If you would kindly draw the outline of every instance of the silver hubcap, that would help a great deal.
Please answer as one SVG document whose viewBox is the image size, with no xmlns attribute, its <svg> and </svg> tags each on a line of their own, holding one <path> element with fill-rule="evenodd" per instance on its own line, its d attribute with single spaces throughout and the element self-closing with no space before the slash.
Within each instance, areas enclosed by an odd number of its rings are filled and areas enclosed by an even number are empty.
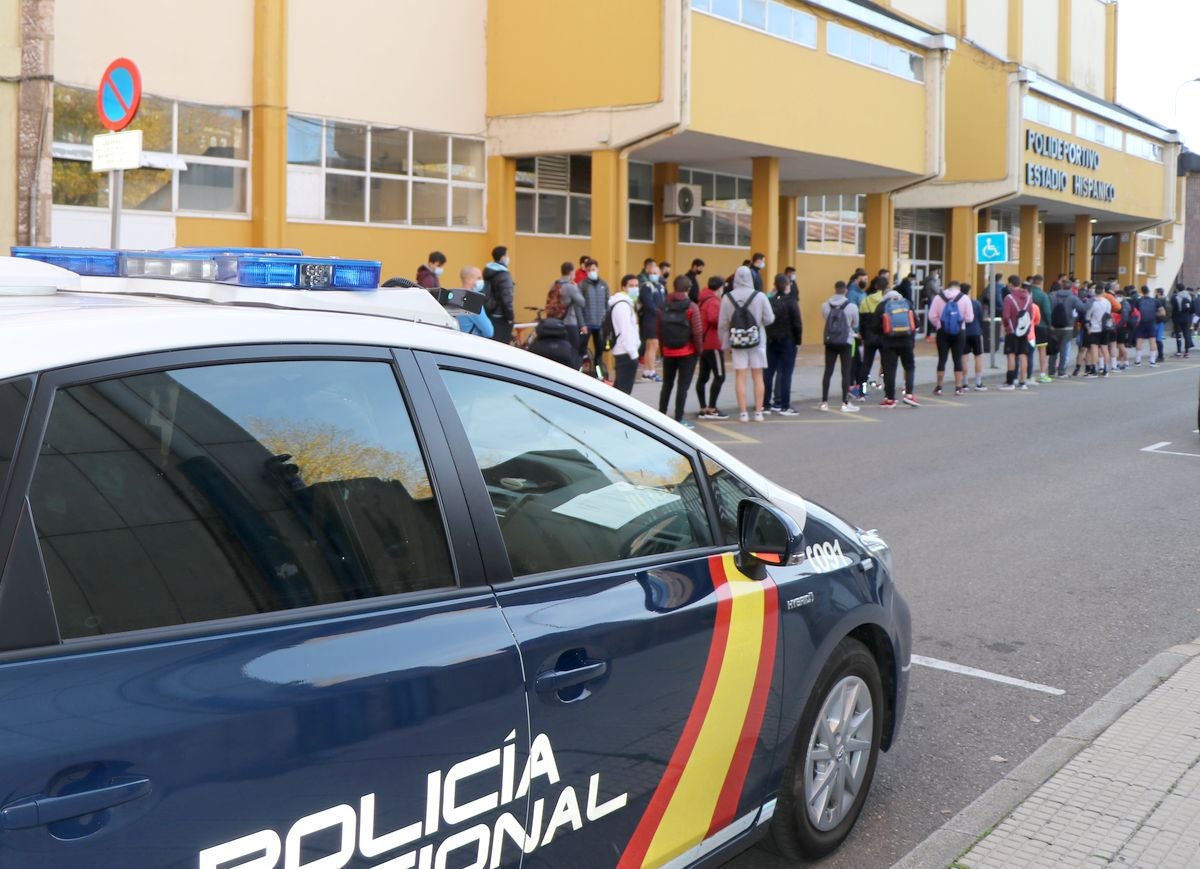
<svg viewBox="0 0 1200 869">
<path fill-rule="evenodd" d="M 818 830 L 828 831 L 838 826 L 850 810 L 861 789 L 871 755 L 873 735 L 873 707 L 869 687 L 858 676 L 847 676 L 838 682 L 829 693 L 818 715 L 810 737 L 802 771 L 802 796 L 809 820 Z"/>
</svg>

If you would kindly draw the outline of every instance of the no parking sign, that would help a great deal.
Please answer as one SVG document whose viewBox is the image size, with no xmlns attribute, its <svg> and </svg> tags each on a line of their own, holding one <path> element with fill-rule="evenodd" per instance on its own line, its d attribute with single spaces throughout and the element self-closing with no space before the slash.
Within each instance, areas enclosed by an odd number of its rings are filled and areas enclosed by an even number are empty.
<svg viewBox="0 0 1200 869">
<path fill-rule="evenodd" d="M 97 93 L 97 111 L 101 124 L 109 130 L 114 132 L 122 130 L 132 122 L 139 108 L 142 94 L 142 85 L 140 73 L 135 63 L 127 58 L 118 58 L 109 65 L 102 76 Z"/>
</svg>

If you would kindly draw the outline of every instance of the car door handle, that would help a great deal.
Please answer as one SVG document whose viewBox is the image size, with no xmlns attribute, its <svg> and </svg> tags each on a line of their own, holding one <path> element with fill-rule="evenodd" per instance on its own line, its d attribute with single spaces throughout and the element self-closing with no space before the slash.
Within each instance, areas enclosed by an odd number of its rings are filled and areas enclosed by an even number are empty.
<svg viewBox="0 0 1200 869">
<path fill-rule="evenodd" d="M 538 692 L 547 693 L 557 691 L 591 682 L 604 676 L 608 670 L 608 663 L 604 661 L 588 661 L 579 667 L 565 670 L 552 670 L 541 673 L 536 678 L 535 687 Z"/>
<path fill-rule="evenodd" d="M 59 796 L 38 795 L 17 801 L 0 808 L 0 830 L 11 830 L 24 829 L 57 822 L 114 807 L 149 794 L 152 789 L 150 779 L 143 777 L 119 777 L 106 786 L 82 792 Z"/>
<path fill-rule="evenodd" d="M 869 572 L 875 565 L 874 559 L 870 557 L 863 557 L 859 563 L 859 567 L 865 572 Z"/>
</svg>

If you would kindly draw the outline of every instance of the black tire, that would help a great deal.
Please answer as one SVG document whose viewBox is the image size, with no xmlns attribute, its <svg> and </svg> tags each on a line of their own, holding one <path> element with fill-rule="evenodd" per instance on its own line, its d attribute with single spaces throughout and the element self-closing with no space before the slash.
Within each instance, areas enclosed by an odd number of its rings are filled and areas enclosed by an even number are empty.
<svg viewBox="0 0 1200 869">
<path fill-rule="evenodd" d="M 816 682 L 801 719 L 792 754 L 784 774 L 774 815 L 764 845 L 782 856 L 792 859 L 818 859 L 836 849 L 850 834 L 868 795 L 879 753 L 885 712 L 882 683 L 877 663 L 867 648 L 857 640 L 846 638 L 835 648 Z M 865 761 L 865 769 L 854 800 L 835 825 L 828 829 L 821 829 L 809 816 L 804 797 L 804 771 L 818 716 L 833 691 L 846 680 L 855 677 L 866 684 L 871 704 L 871 745 Z"/>
</svg>

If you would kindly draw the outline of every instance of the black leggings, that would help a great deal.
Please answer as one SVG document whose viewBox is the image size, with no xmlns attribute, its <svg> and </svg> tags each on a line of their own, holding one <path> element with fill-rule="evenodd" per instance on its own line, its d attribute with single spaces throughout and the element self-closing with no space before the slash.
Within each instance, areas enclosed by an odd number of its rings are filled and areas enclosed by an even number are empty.
<svg viewBox="0 0 1200 869">
<path fill-rule="evenodd" d="M 822 385 L 822 403 L 828 403 L 829 389 L 834 365 L 840 361 L 841 371 L 841 388 L 843 405 L 848 402 L 851 379 L 851 346 L 847 344 L 825 344 L 825 364 Z"/>
<path fill-rule="evenodd" d="M 963 357 L 966 343 L 965 335 L 961 330 L 957 335 L 951 336 L 940 330 L 936 333 L 936 339 L 938 356 L 937 373 L 944 373 L 948 355 L 952 355 L 954 371 L 958 373 L 964 372 Z"/>
<path fill-rule="evenodd" d="M 725 362 L 722 350 L 704 350 L 699 359 L 699 374 L 696 386 L 696 391 L 701 408 L 716 408 L 719 395 L 725 379 Z M 711 374 L 712 380 L 708 401 L 705 400 L 705 388 Z"/>
<path fill-rule="evenodd" d="M 663 380 L 659 400 L 659 409 L 661 413 L 666 413 L 676 378 L 678 378 L 678 388 L 675 397 L 674 419 L 678 421 L 683 418 L 688 393 L 695 370 L 697 361 L 696 355 L 690 354 L 686 356 L 663 356 Z"/>
<path fill-rule="evenodd" d="M 882 346 L 873 340 L 867 340 L 864 345 L 862 366 L 860 370 L 858 380 L 863 383 L 868 382 L 870 378 L 871 369 L 874 364 L 877 352 L 882 356 L 883 352 Z"/>
<path fill-rule="evenodd" d="M 882 349 L 882 361 L 885 395 L 887 399 L 895 400 L 895 390 L 898 362 L 904 367 L 905 381 L 904 394 L 912 394 L 914 389 L 915 365 L 914 346 L 910 343 L 901 345 L 885 345 Z"/>
</svg>

